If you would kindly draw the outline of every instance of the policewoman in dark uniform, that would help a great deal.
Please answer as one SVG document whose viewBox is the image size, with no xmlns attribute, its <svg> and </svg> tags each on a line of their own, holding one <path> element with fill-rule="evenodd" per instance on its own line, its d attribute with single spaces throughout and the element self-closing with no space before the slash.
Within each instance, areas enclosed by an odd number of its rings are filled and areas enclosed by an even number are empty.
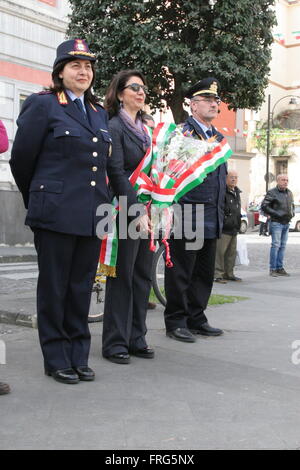
<svg viewBox="0 0 300 470">
<path fill-rule="evenodd" d="M 88 315 L 92 288 L 99 257 L 100 241 L 96 236 L 96 209 L 100 204 L 110 202 L 106 181 L 106 163 L 111 145 L 108 129 L 108 119 L 106 111 L 98 104 L 91 90 L 95 77 L 94 63 L 96 58 L 83 39 L 67 40 L 58 46 L 52 74 L 53 84 L 49 91 L 34 94 L 27 98 L 18 119 L 18 129 L 13 146 L 10 164 L 16 183 L 22 194 L 28 212 L 25 223 L 31 227 L 34 233 L 34 241 L 38 256 L 39 275 L 37 293 L 38 331 L 44 359 L 45 373 L 60 382 L 73 384 L 82 380 L 89 381 L 94 379 L 94 372 L 88 366 L 90 343 L 90 334 L 88 326 Z"/>
<path fill-rule="evenodd" d="M 182 197 L 179 202 L 182 206 L 187 205 L 192 206 L 192 223 L 194 228 L 196 223 L 195 217 L 197 204 L 204 204 L 204 241 L 201 249 L 186 249 L 186 243 L 191 240 L 170 238 L 170 250 L 174 268 L 165 268 L 165 287 L 167 303 L 164 314 L 167 336 L 179 341 L 190 342 L 195 342 L 196 338 L 193 333 L 208 336 L 217 336 L 223 333 L 222 329 L 212 327 L 208 322 L 205 312 L 211 292 L 214 278 L 214 270 L 217 238 L 221 237 L 224 214 L 224 202 L 227 168 L 226 164 L 221 164 L 216 170 L 208 174 L 203 183 L 197 186 Z M 212 124 L 212 120 L 218 115 L 220 100 L 218 95 L 219 87 L 219 81 L 211 76 L 199 81 L 187 91 L 186 97 L 190 99 L 191 115 L 184 124 L 182 132 L 187 132 L 197 139 L 206 140 L 213 136 L 220 142 L 223 137 Z"/>
</svg>

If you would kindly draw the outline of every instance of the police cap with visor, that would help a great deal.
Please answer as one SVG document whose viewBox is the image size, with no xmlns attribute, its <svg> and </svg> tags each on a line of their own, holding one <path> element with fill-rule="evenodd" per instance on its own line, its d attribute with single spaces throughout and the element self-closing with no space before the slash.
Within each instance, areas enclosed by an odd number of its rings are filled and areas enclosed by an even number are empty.
<svg viewBox="0 0 300 470">
<path fill-rule="evenodd" d="M 66 60 L 74 60 L 79 59 L 84 60 L 88 60 L 93 62 L 96 61 L 96 55 L 91 52 L 88 45 L 84 39 L 72 39 L 63 42 L 57 47 L 56 56 L 53 67 L 54 67 L 59 63 Z"/>
<path fill-rule="evenodd" d="M 186 98 L 192 99 L 197 96 L 210 96 L 214 97 L 218 100 L 220 100 L 219 93 L 220 88 L 220 84 L 218 80 L 216 78 L 212 77 L 208 77 L 203 79 L 199 81 L 194 85 L 189 88 L 185 94 Z"/>
</svg>

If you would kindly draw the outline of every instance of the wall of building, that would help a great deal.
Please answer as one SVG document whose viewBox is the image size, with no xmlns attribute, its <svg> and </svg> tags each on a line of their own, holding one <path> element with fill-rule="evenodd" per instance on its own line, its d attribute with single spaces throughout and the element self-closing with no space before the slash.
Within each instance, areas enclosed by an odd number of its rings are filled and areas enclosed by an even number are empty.
<svg viewBox="0 0 300 470">
<path fill-rule="evenodd" d="M 51 83 L 51 72 L 57 45 L 64 40 L 67 26 L 67 16 L 70 11 L 67 0 L 0 0 L 0 39 L 1 43 L 0 56 L 0 117 L 7 129 L 10 145 L 8 151 L 0 156 L 0 194 L 1 220 L 0 243 L 12 244 L 30 242 L 32 238 L 30 230 L 23 227 L 25 212 L 21 198 L 17 196 L 16 189 L 8 162 L 12 143 L 17 127 L 16 122 L 22 103 L 26 97 L 32 93 L 40 91 Z M 19 233 L 19 240 L 15 237 Z M 6 215 L 5 221 L 2 214 Z"/>
<path fill-rule="evenodd" d="M 268 96 L 271 96 L 270 116 L 275 118 L 276 115 L 289 108 L 289 103 L 291 96 L 297 96 L 300 98 L 300 79 L 299 71 L 300 41 L 293 32 L 300 31 L 300 1 L 290 2 L 283 0 L 276 1 L 276 12 L 278 24 L 274 28 L 274 42 L 272 48 L 272 60 L 270 64 L 270 69 L 269 84 L 266 90 L 265 95 L 266 99 L 257 117 L 261 122 L 266 122 L 268 117 Z M 287 165 L 287 171 L 289 178 L 289 187 L 293 192 L 297 200 L 299 200 L 300 193 L 298 177 L 300 173 L 300 130 L 299 133 L 299 141 L 289 148 L 287 158 L 275 158 L 270 155 L 269 162 L 269 171 L 275 179 L 269 183 L 269 187 L 275 186 L 276 182 L 276 176 L 283 160 Z M 249 195 L 249 201 L 257 199 L 265 194 L 266 185 L 265 181 L 266 167 L 266 155 L 258 153 L 252 148 L 255 156 L 251 161 L 249 177 L 251 181 L 251 187 Z M 300 99 L 298 106 L 300 109 Z"/>
<path fill-rule="evenodd" d="M 271 110 L 277 101 L 287 95 L 300 95 L 300 80 L 299 69 L 300 41 L 293 32 L 300 31 L 300 1 L 290 4 L 283 0 L 278 0 L 276 4 L 276 12 L 278 24 L 274 28 L 274 42 L 272 48 L 272 60 L 270 64 L 271 69 L 269 79 L 269 85 L 265 92 L 266 100 L 260 111 L 261 120 L 267 121 L 267 98 L 270 93 L 271 97 Z M 287 108 L 289 100 L 283 99 L 276 107 L 274 111 L 275 115 Z"/>
</svg>

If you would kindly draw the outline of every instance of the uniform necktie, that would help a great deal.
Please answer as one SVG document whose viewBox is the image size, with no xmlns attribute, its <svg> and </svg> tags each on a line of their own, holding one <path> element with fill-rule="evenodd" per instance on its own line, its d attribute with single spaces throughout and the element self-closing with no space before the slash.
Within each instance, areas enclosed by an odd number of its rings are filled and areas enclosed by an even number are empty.
<svg viewBox="0 0 300 470">
<path fill-rule="evenodd" d="M 77 97 L 74 101 L 74 102 L 84 118 L 84 119 L 88 119 L 87 118 L 86 112 L 83 106 L 82 101 L 78 98 Z"/>
<path fill-rule="evenodd" d="M 213 134 L 211 129 L 208 129 L 206 132 L 206 134 L 208 138 L 212 137 Z"/>
</svg>

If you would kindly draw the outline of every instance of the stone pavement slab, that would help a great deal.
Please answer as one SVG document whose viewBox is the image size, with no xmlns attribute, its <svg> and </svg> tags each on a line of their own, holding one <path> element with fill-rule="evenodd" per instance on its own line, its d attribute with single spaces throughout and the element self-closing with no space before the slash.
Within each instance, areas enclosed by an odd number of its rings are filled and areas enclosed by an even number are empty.
<svg viewBox="0 0 300 470">
<path fill-rule="evenodd" d="M 0 324 L 0 340 L 5 340 L 8 364 L 0 366 L 0 378 L 9 382 L 13 390 L 10 395 L 0 397 L 1 416 L 0 449 L 118 449 L 122 450 L 159 449 L 181 450 L 192 449 L 300 449 L 300 417 L 299 413 L 300 365 L 292 362 L 293 342 L 300 340 L 299 325 L 300 298 L 299 293 L 300 271 L 294 271 L 291 278 L 270 278 L 263 272 L 243 271 L 243 282 L 214 286 L 214 292 L 245 295 L 249 298 L 241 302 L 208 308 L 208 317 L 211 324 L 224 329 L 224 335 L 216 338 L 199 337 L 195 344 L 180 343 L 165 336 L 162 306 L 148 313 L 148 343 L 156 349 L 155 360 L 133 358 L 130 365 L 112 364 L 101 357 L 101 336 L 102 324 L 91 324 L 92 342 L 90 365 L 97 372 L 96 382 L 71 386 L 60 384 L 43 375 L 43 367 L 36 329 Z"/>
<path fill-rule="evenodd" d="M 31 245 L 27 246 L 14 246 L 0 245 L 0 263 L 5 263 L 22 262 L 36 261 L 37 257 L 35 248 Z"/>
<path fill-rule="evenodd" d="M 162 306 L 148 313 L 148 343 L 155 348 L 156 355 L 153 360 L 133 358 L 130 365 L 112 364 L 101 357 L 101 323 L 91 324 L 92 340 L 90 364 L 96 372 L 96 381 L 71 386 L 60 384 L 44 375 L 37 329 L 0 323 L 0 346 L 6 346 L 6 365 L 0 365 L 0 381 L 8 381 L 13 393 L 0 397 L 0 449 L 105 449 L 135 450 L 252 449 L 300 449 L 300 416 L 299 412 L 300 368 L 300 342 L 299 323 L 300 301 L 299 234 L 291 234 L 287 251 L 287 265 L 292 277 L 286 278 L 269 278 L 267 264 L 270 239 L 254 236 L 247 239 L 251 253 L 250 266 L 237 268 L 236 274 L 244 279 L 241 283 L 214 284 L 213 292 L 248 297 L 244 301 L 208 308 L 207 315 L 211 324 L 224 329 L 224 335 L 216 338 L 199 337 L 195 344 L 180 343 L 165 336 Z M 11 281 L 7 292 L 5 283 L 1 288 L 1 311 L 16 315 L 35 313 L 35 291 L 32 283 L 23 281 L 20 285 Z"/>
</svg>

